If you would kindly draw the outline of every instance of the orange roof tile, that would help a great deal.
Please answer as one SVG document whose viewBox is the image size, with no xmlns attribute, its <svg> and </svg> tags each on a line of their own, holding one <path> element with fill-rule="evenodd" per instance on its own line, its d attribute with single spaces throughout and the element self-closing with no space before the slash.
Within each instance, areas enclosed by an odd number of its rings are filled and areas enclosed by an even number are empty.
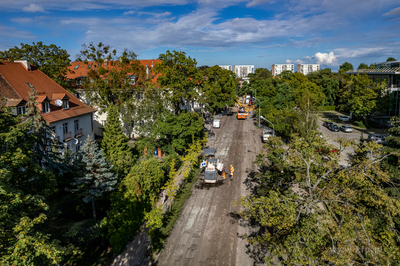
<svg viewBox="0 0 400 266">
<path fill-rule="evenodd" d="M 47 99 L 49 101 L 51 100 L 45 95 L 40 95 L 38 96 L 36 101 L 39 103 L 41 103 Z"/>
<path fill-rule="evenodd" d="M 50 123 L 61 120 L 77 116 L 91 113 L 96 111 L 96 109 L 86 105 L 34 66 L 31 66 L 31 70 L 27 70 L 22 63 L 6 62 L 0 62 L 0 98 L 5 97 L 13 104 L 17 103 L 17 99 L 28 101 L 29 93 L 31 89 L 28 83 L 37 91 L 38 97 L 46 97 L 50 100 L 50 108 L 51 112 L 42 114 L 43 118 Z M 53 95 L 62 95 L 69 98 L 69 105 L 70 109 L 64 111 L 62 107 L 56 106 Z"/>
<path fill-rule="evenodd" d="M 51 99 L 54 100 L 60 99 L 61 100 L 65 98 L 68 98 L 66 93 L 53 93 Z"/>
<path fill-rule="evenodd" d="M 88 63 L 75 61 L 76 62 L 71 62 L 71 64 L 67 69 L 70 71 L 67 71 L 67 75 L 66 75 L 68 79 L 75 79 L 81 77 L 86 77 L 91 69 L 93 69 L 93 66 L 94 62 L 92 61 L 86 62 Z M 157 64 L 162 62 L 158 59 L 147 59 L 145 60 L 138 60 L 140 64 L 151 69 Z M 111 70 L 115 68 L 120 68 L 119 63 L 118 61 L 113 61 L 106 63 L 104 62 L 99 65 L 103 67 L 107 70 Z M 150 74 L 150 78 L 152 81 L 156 81 L 159 75 L 156 75 L 152 70 Z M 128 73 L 128 75 L 131 75 L 136 73 Z M 87 68 L 90 64 L 91 68 Z"/>
</svg>

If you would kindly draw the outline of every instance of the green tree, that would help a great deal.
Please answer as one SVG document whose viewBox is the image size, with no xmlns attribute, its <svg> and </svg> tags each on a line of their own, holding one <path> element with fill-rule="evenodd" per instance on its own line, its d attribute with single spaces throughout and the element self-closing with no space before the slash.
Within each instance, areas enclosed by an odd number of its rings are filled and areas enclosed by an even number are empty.
<svg viewBox="0 0 400 266">
<path fill-rule="evenodd" d="M 306 77 L 311 81 L 315 83 L 322 88 L 322 92 L 326 95 L 326 99 L 325 105 L 336 105 L 338 93 L 339 93 L 340 85 L 340 78 L 331 71 L 331 69 L 327 68 L 326 69 L 322 69 L 318 71 L 309 73 Z"/>
<path fill-rule="evenodd" d="M 359 116 L 363 117 L 366 123 L 366 117 L 378 108 L 378 104 L 377 104 L 380 99 L 387 99 L 387 97 L 391 95 L 387 93 L 386 84 L 379 84 L 373 83 L 366 73 L 362 75 L 358 74 L 356 75 L 351 75 L 349 80 L 346 85 L 343 91 L 341 96 L 342 100 L 342 104 L 341 108 L 353 113 L 355 116 Z M 390 104 L 390 98 L 389 101 Z"/>
<path fill-rule="evenodd" d="M 172 51 L 171 53 L 169 50 L 164 54 L 160 54 L 159 59 L 163 61 L 154 67 L 155 73 L 160 74 L 157 81 L 165 90 L 167 93 L 163 94 L 168 97 L 174 109 L 176 116 L 180 112 L 182 107 L 187 103 L 191 101 L 203 101 L 200 97 L 203 80 L 202 72 L 198 70 L 196 60 L 186 56 L 185 52 Z"/>
<path fill-rule="evenodd" d="M 169 114 L 164 120 L 158 120 L 156 132 L 160 137 L 159 143 L 167 151 L 171 154 L 175 152 L 182 154 L 187 147 L 192 143 L 197 140 L 203 137 L 204 133 L 204 121 L 197 113 L 193 112 L 182 111 L 178 116 L 174 116 L 173 114 Z"/>
<path fill-rule="evenodd" d="M 351 63 L 345 62 L 343 64 L 339 66 L 339 71 L 342 73 L 346 72 L 355 68 L 353 66 Z"/>
<path fill-rule="evenodd" d="M 58 82 L 60 81 L 59 77 L 60 73 L 64 74 L 66 73 L 62 73 L 70 63 L 69 55 L 66 50 L 62 49 L 54 44 L 48 45 L 43 44 L 43 42 L 33 42 L 32 45 L 20 43 L 21 47 L 14 46 L 16 47 L 3 51 L 0 51 L 0 59 L 7 59 L 7 57 L 10 61 L 21 60 L 27 60 L 33 65 L 37 67 L 48 76 Z"/>
<path fill-rule="evenodd" d="M 208 68 L 204 71 L 204 75 L 206 76 L 207 80 L 204 85 L 205 101 L 208 106 L 212 112 L 218 111 L 227 106 L 233 106 L 235 102 L 236 98 L 236 91 L 237 83 L 235 75 L 232 71 L 222 69 L 218 66 L 215 66 Z"/>
<path fill-rule="evenodd" d="M 387 62 L 392 61 L 398 61 L 393 57 L 388 57 L 387 61 L 386 59 Z"/>
<path fill-rule="evenodd" d="M 257 158 L 256 163 L 262 170 L 258 177 L 262 183 L 258 194 L 240 198 L 240 204 L 244 209 L 241 213 L 242 217 L 255 220 L 261 228 L 260 232 L 247 238 L 252 243 L 267 244 L 271 255 L 265 259 L 271 266 L 274 258 L 282 264 L 309 265 L 332 265 L 397 264 L 400 260 L 396 229 L 393 225 L 392 217 L 398 217 L 400 202 L 389 195 L 383 188 L 384 184 L 390 180 L 388 174 L 380 168 L 380 150 L 370 142 L 371 156 L 358 158 L 358 163 L 343 168 L 339 165 L 340 157 L 339 152 L 332 152 L 336 148 L 325 141 L 316 130 L 304 138 L 294 137 L 292 142 L 287 146 L 278 138 L 272 138 L 265 146 L 267 152 L 262 152 Z"/>
<path fill-rule="evenodd" d="M 0 205 L 1 212 L 0 219 L 0 265 L 23 265 L 56 264 L 61 262 L 65 255 L 78 252 L 72 245 L 64 246 L 57 240 L 42 231 L 44 224 L 47 218 L 48 206 L 45 201 L 44 195 L 48 194 L 46 183 L 48 178 L 52 179 L 54 177 L 51 172 L 41 167 L 34 160 L 34 146 L 35 137 L 30 133 L 31 122 L 27 121 L 21 123 L 21 119 L 13 116 L 10 109 L 2 107 L 0 111 Z"/>
<path fill-rule="evenodd" d="M 113 191 L 117 182 L 117 175 L 112 172 L 112 168 L 106 160 L 102 150 L 99 150 L 98 146 L 92 138 L 88 136 L 80 151 L 82 155 L 81 161 L 84 169 L 82 176 L 77 176 L 71 185 L 75 187 L 74 189 L 66 189 L 73 193 L 79 193 L 83 195 L 83 200 L 85 203 L 92 202 L 93 218 L 96 221 L 95 198 L 102 196 L 103 193 Z"/>
<path fill-rule="evenodd" d="M 104 221 L 108 231 L 107 236 L 113 248 L 113 252 L 119 252 L 128 242 L 132 234 L 137 231 L 144 220 L 146 213 L 150 212 L 155 198 L 158 197 L 161 188 L 165 181 L 165 177 L 162 163 L 154 157 L 147 160 L 141 161 L 132 168 L 130 172 L 117 187 L 117 189 L 111 196 L 112 203 L 111 208 L 107 213 L 107 217 Z"/>
<path fill-rule="evenodd" d="M 108 161 L 113 165 L 113 169 L 121 179 L 129 173 L 129 171 L 133 164 L 133 155 L 131 150 L 128 144 L 128 138 L 124 135 L 119 117 L 119 114 L 115 105 L 110 105 L 107 110 L 107 119 L 104 127 L 103 138 L 101 145 L 105 155 Z"/>
<path fill-rule="evenodd" d="M 369 68 L 368 65 L 364 63 L 360 63 L 360 64 L 357 69 L 368 69 Z"/>
</svg>

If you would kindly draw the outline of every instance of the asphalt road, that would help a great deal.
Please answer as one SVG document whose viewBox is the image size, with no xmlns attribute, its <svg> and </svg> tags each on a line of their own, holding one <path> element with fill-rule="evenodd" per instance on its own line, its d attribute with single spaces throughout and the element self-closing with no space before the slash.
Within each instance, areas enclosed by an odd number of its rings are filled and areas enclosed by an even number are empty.
<svg viewBox="0 0 400 266">
<path fill-rule="evenodd" d="M 239 207 L 235 207 L 231 204 L 242 195 L 246 195 L 250 193 L 248 186 L 248 175 L 255 170 L 253 162 L 262 147 L 260 131 L 256 129 L 252 119 L 242 120 L 237 120 L 235 116 L 224 117 L 221 118 L 221 129 L 215 129 L 216 138 L 214 146 L 217 150 L 216 157 L 220 159 L 228 171 L 231 163 L 235 169 L 233 181 L 229 180 L 228 173 L 225 182 L 211 186 L 204 186 L 200 177 L 197 184 L 193 187 L 191 196 L 186 203 L 182 211 L 181 215 L 168 239 L 166 246 L 157 259 L 156 265 L 165 266 L 226 265 L 251 265 L 255 263 L 249 251 L 249 247 L 242 236 L 253 229 L 238 219 Z"/>
</svg>

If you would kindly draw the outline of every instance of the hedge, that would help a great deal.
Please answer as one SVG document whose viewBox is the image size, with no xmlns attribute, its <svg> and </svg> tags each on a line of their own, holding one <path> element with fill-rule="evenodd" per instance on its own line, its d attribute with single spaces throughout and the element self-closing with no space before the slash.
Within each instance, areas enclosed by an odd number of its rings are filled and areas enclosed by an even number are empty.
<svg viewBox="0 0 400 266">
<path fill-rule="evenodd" d="M 322 106 L 323 110 L 328 111 L 335 111 L 335 106 Z"/>
</svg>

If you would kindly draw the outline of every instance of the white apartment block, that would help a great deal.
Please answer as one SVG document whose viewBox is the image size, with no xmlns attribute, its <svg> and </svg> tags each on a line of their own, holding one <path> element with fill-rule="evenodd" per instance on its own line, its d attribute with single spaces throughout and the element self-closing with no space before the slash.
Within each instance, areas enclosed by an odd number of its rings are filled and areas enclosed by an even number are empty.
<svg viewBox="0 0 400 266">
<path fill-rule="evenodd" d="M 297 67 L 297 72 L 306 75 L 309 73 L 313 72 L 321 70 L 320 69 L 320 65 L 318 64 L 298 64 Z"/>
<path fill-rule="evenodd" d="M 221 69 L 228 70 L 232 71 L 232 66 L 230 65 L 218 65 Z"/>
<path fill-rule="evenodd" d="M 237 65 L 233 66 L 233 71 L 236 75 L 237 78 L 246 78 L 250 73 L 254 73 L 255 70 L 254 65 Z"/>
<path fill-rule="evenodd" d="M 272 74 L 273 76 L 277 76 L 278 75 L 284 71 L 289 71 L 294 72 L 294 64 L 273 64 L 272 67 Z"/>
</svg>

